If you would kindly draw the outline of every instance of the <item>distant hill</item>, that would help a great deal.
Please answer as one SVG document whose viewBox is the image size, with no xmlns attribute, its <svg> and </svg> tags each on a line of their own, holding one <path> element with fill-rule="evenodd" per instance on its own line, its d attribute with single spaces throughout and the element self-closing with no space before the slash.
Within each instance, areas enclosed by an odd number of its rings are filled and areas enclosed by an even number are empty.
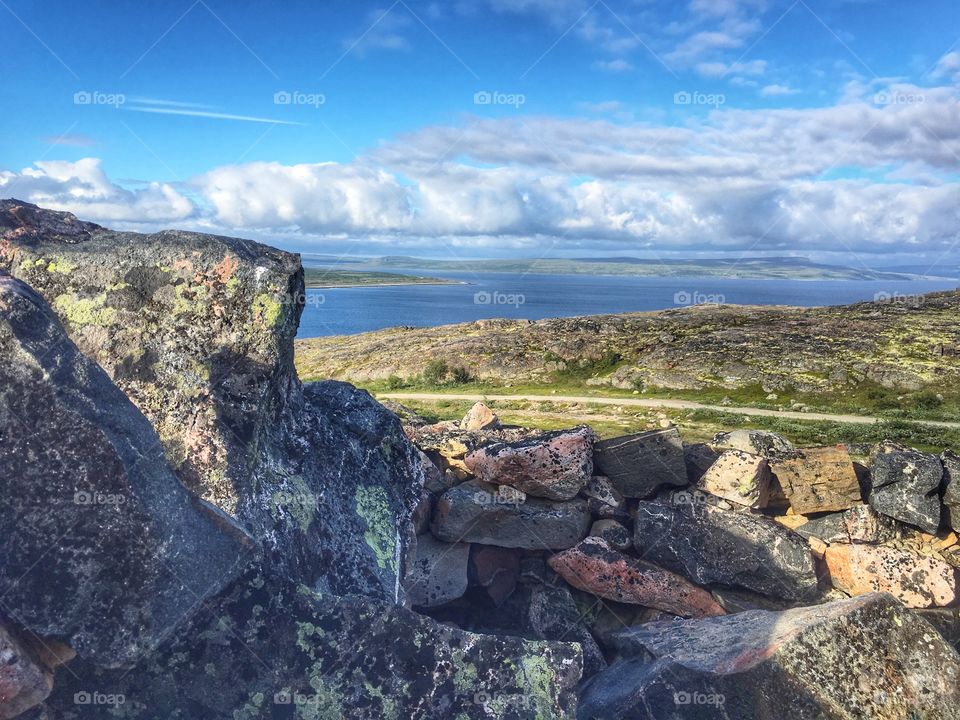
<svg viewBox="0 0 960 720">
<path fill-rule="evenodd" d="M 405 268 L 438 272 L 485 272 L 639 276 L 660 277 L 701 277 L 743 279 L 878 280 L 916 280 L 920 275 L 906 272 L 895 272 L 817 263 L 801 257 L 774 257 L 671 259 L 665 260 L 629 257 L 598 258 L 594 257 L 572 258 L 456 260 L 441 260 L 404 256 L 389 256 L 377 258 L 348 260 L 322 256 L 307 257 L 315 262 L 347 265 L 352 268 L 376 270 Z"/>
</svg>

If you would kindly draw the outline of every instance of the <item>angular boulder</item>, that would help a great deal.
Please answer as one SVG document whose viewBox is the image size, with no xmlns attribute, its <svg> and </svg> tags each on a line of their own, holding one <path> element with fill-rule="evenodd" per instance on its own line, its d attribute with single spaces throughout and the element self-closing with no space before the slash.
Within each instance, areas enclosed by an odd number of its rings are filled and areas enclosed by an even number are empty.
<svg viewBox="0 0 960 720">
<path fill-rule="evenodd" d="M 500 421 L 496 414 L 482 402 L 476 402 L 470 409 L 461 421 L 460 426 L 463 429 L 469 431 L 477 431 L 490 429 L 494 429 L 500 426 Z"/>
<path fill-rule="evenodd" d="M 467 572 L 470 553 L 470 545 L 466 543 L 443 543 L 426 534 L 417 538 L 415 557 L 405 582 L 408 603 L 415 607 L 433 607 L 461 597 L 467 591 L 468 581 Z"/>
<path fill-rule="evenodd" d="M 569 590 L 565 586 L 535 585 L 531 590 L 527 619 L 531 630 L 536 637 L 543 640 L 553 640 L 580 643 L 583 653 L 583 678 L 589 677 L 604 669 L 607 665 L 602 652 L 584 622 L 583 615 L 579 610 Z"/>
<path fill-rule="evenodd" d="M 916 718 L 944 720 L 955 718 L 960 702 L 960 657 L 930 625 L 886 595 L 872 594 L 857 598 L 779 612 L 753 610 L 723 617 L 652 623 L 618 633 L 617 642 L 625 658 L 586 682 L 577 716 L 582 720 L 612 720 L 622 718 L 725 718 L 729 720 L 753 720 L 757 718 L 795 718 L 799 720 L 853 720 L 857 718 Z"/>
<path fill-rule="evenodd" d="M 842 512 L 832 513 L 810 518 L 796 528 L 796 532 L 806 538 L 815 537 L 830 543 L 881 543 L 899 539 L 903 534 L 901 525 L 893 519 L 878 513 L 867 504 L 860 504 Z"/>
<path fill-rule="evenodd" d="M 937 456 L 916 451 L 885 447 L 871 456 L 870 473 L 871 482 L 868 502 L 877 512 L 918 527 L 927 533 L 935 534 L 939 527 L 941 516 L 939 492 L 944 472 L 943 466 Z"/>
<path fill-rule="evenodd" d="M 614 551 L 603 538 L 589 537 L 575 547 L 550 557 L 549 566 L 575 588 L 609 600 L 659 609 L 681 617 L 701 617 L 724 614 L 723 610 L 707 591 L 692 584 L 680 576 L 649 563 Z"/>
<path fill-rule="evenodd" d="M 601 441 L 594 445 L 594 460 L 598 473 L 608 478 L 626 498 L 646 498 L 662 486 L 684 486 L 688 484 L 686 464 L 684 457 L 684 448 L 679 432 L 676 428 L 667 428 Z"/>
<path fill-rule="evenodd" d="M 632 547 L 632 534 L 625 526 L 613 519 L 602 519 L 594 522 L 591 527 L 589 536 L 598 537 L 606 541 L 614 550 L 627 551 Z"/>
<path fill-rule="evenodd" d="M 248 574 L 205 612 L 197 615 L 190 627 L 134 672 L 107 672 L 80 663 L 70 666 L 74 674 L 63 674 L 45 707 L 59 720 L 87 720 L 90 708 L 74 705 L 74 693 L 95 688 L 102 693 L 126 698 L 117 711 L 130 720 L 156 720 L 160 718 L 194 718 L 208 720 L 256 720 L 260 718 L 306 718 L 348 720 L 427 718 L 573 718 L 582 661 L 580 648 L 572 643 L 529 641 L 518 638 L 478 635 L 450 628 L 391 603 L 364 597 L 321 596 L 294 584 L 258 574 Z"/>
<path fill-rule="evenodd" d="M 697 488 L 702 491 L 750 508 L 763 508 L 768 504 L 770 476 L 767 460 L 761 456 L 740 450 L 727 450 L 710 466 L 696 484 Z"/>
<path fill-rule="evenodd" d="M 13 718 L 44 701 L 51 692 L 53 685 L 53 674 L 50 668 L 45 665 L 33 647 L 5 625 L 0 624 L 0 720 Z"/>
<path fill-rule="evenodd" d="M 640 502 L 635 517 L 634 544 L 636 551 L 648 560 L 680 574 L 700 585 L 717 584 L 748 589 L 767 595 L 800 601 L 816 593 L 817 583 L 814 560 L 807 543 L 803 538 L 768 518 L 723 509 L 704 504 L 669 505 L 661 502 Z"/>
<path fill-rule="evenodd" d="M 734 431 L 722 432 L 715 435 L 711 443 L 714 447 L 724 450 L 734 449 L 759 455 L 771 459 L 793 453 L 795 448 L 788 440 L 777 434 L 771 432 L 752 429 L 739 429 Z"/>
<path fill-rule="evenodd" d="M 436 503 L 431 528 L 434 536 L 446 542 L 472 542 L 510 548 L 521 548 L 541 550 L 570 548 L 586 536 L 591 523 L 591 516 L 585 500 L 579 498 L 561 502 L 554 502 L 532 497 L 505 495 L 495 486 L 476 481 L 468 481 L 446 491 Z"/>
<path fill-rule="evenodd" d="M 849 453 L 841 446 L 804 449 L 772 461 L 771 468 L 787 501 L 795 513 L 803 514 L 846 510 L 862 502 L 860 485 Z"/>
<path fill-rule="evenodd" d="M 0 508 L 0 590 L 3 612 L 36 635 L 59 637 L 83 657 L 109 667 L 130 666 L 189 618 L 199 605 L 230 583 L 244 568 L 254 552 L 253 542 L 229 517 L 187 492 L 166 462 L 160 440 L 148 421 L 97 365 L 80 353 L 43 299 L 25 284 L 0 274 L 0 474 L 4 496 Z"/>
<path fill-rule="evenodd" d="M 595 436 L 589 428 L 583 426 L 572 430 L 555 431 L 510 443 L 497 443 L 477 449 L 466 456 L 465 465 L 481 481 L 512 486 L 534 496 L 555 500 L 568 500 L 576 496 L 593 474 L 592 448 Z"/>
<path fill-rule="evenodd" d="M 827 548 L 825 558 L 833 585 L 850 595 L 858 595 L 874 592 L 885 592 L 894 596 L 906 606 L 912 608 L 944 607 L 957 601 L 958 586 L 956 570 L 944 561 L 885 546 L 857 545 L 832 545 Z"/>
<path fill-rule="evenodd" d="M 948 521 L 953 530 L 960 532 L 960 456 L 951 451 L 946 451 L 941 456 L 941 461 L 944 469 L 943 490 L 942 500 L 947 512 Z"/>
<path fill-rule="evenodd" d="M 10 200 L 0 202 L 0 268 L 30 284 L 48 301 L 81 351 L 98 363 L 157 429 L 166 456 L 185 486 L 239 520 L 263 545 L 276 565 L 291 578 L 324 592 L 368 594 L 401 602 L 404 559 L 414 536 L 409 524 L 425 477 L 421 456 L 407 440 L 398 419 L 364 393 L 342 383 L 300 384 L 293 363 L 293 345 L 305 297 L 300 257 L 247 240 L 172 230 L 149 235 L 114 232 L 61 213 Z"/>
</svg>

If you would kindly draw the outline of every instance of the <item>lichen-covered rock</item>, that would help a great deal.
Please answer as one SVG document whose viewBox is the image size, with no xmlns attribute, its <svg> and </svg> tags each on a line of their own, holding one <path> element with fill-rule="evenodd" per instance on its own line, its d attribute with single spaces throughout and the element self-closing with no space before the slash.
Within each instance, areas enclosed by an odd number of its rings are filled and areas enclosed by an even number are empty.
<svg viewBox="0 0 960 720">
<path fill-rule="evenodd" d="M 499 488 L 477 481 L 468 481 L 446 491 L 436 503 L 431 529 L 434 535 L 445 542 L 471 542 L 511 548 L 521 548 L 541 550 L 570 548 L 586 536 L 590 526 L 591 518 L 586 501 L 580 498 L 559 502 L 503 493 Z"/>
<path fill-rule="evenodd" d="M 939 527 L 941 516 L 939 493 L 944 471 L 939 458 L 934 455 L 888 446 L 883 446 L 871 456 L 870 472 L 871 480 L 868 502 L 876 511 L 906 523 L 914 525 L 931 534 L 935 534 Z"/>
<path fill-rule="evenodd" d="M 696 484 L 713 463 L 717 460 L 720 454 L 716 449 L 704 443 L 684 444 L 684 455 L 687 472 L 687 477 L 690 484 Z"/>
<path fill-rule="evenodd" d="M 626 498 L 642 498 L 650 496 L 661 486 L 686 486 L 688 482 L 683 443 L 676 427 L 640 433 L 598 442 L 594 448 L 594 459 L 598 473 L 608 478 Z"/>
<path fill-rule="evenodd" d="M 600 519 L 593 523 L 590 530 L 590 536 L 598 537 L 606 541 L 612 548 L 622 551 L 628 551 L 632 546 L 632 534 L 624 525 L 617 521 L 612 519 Z"/>
<path fill-rule="evenodd" d="M 583 654 L 583 678 L 589 677 L 604 669 L 607 665 L 602 652 L 584 622 L 584 618 L 567 587 L 544 584 L 537 584 L 531 589 L 527 619 L 531 630 L 536 637 L 543 640 L 557 640 L 580 643 Z"/>
<path fill-rule="evenodd" d="M 50 668 L 45 665 L 32 647 L 8 627 L 0 622 L 0 720 L 6 720 L 17 716 L 42 702 L 50 693 L 53 686 L 53 674 Z"/>
<path fill-rule="evenodd" d="M 874 592 L 890 593 L 908 607 L 915 608 L 941 607 L 953 604 L 957 600 L 958 586 L 956 572 L 952 566 L 939 559 L 916 555 L 910 552 L 884 546 L 856 545 L 832 545 L 826 549 L 825 560 L 834 586 L 850 595 L 858 595 Z"/>
<path fill-rule="evenodd" d="M 465 463 L 469 471 L 484 482 L 509 485 L 531 495 L 554 500 L 568 500 L 576 496 L 593 474 L 592 449 L 595 435 L 589 428 L 582 426 L 573 430 L 564 430 L 547 433 L 511 443 L 498 443 L 479 448 L 466 456 Z"/>
<path fill-rule="evenodd" d="M 692 584 L 680 576 L 649 563 L 615 551 L 601 537 L 589 537 L 575 547 L 550 557 L 549 566 L 575 588 L 609 600 L 655 608 L 683 617 L 700 617 L 723 614 L 723 610 L 708 592 Z"/>
<path fill-rule="evenodd" d="M 427 534 L 417 537 L 415 558 L 405 581 L 405 587 L 408 602 L 415 607 L 432 607 L 461 597 L 467 589 L 468 581 L 468 564 L 471 546 L 466 543 L 443 543 Z"/>
<path fill-rule="evenodd" d="M 72 674 L 63 674 L 46 706 L 57 720 L 87 720 L 88 709 L 74 704 L 74 692 L 91 689 L 125 698 L 117 713 L 129 720 L 187 719 L 220 720 L 259 720 L 263 718 L 310 718 L 318 720 L 496 719 L 573 718 L 582 662 L 580 648 L 572 643 L 527 641 L 519 638 L 483 636 L 452 629 L 396 605 L 366 597 L 320 596 L 302 587 L 250 572 L 205 612 L 197 615 L 189 629 L 132 672 L 99 671 L 84 663 L 71 666 Z"/>
<path fill-rule="evenodd" d="M 241 521 L 265 547 L 276 566 L 298 581 L 325 592 L 368 594 L 400 601 L 404 559 L 411 539 L 410 516 L 418 502 L 424 475 L 422 458 L 408 442 L 396 417 L 363 393 L 343 384 L 300 385 L 293 365 L 293 343 L 304 301 L 303 271 L 298 256 L 246 240 L 175 231 L 144 235 L 116 232 L 16 201 L 0 201 L 0 267 L 36 288 L 59 315 L 78 348 L 99 363 L 157 429 L 167 457 L 187 487 Z"/>
<path fill-rule="evenodd" d="M 960 456 L 951 451 L 945 451 L 940 458 L 944 469 L 943 503 L 946 508 L 949 522 L 954 531 L 960 532 Z"/>
<path fill-rule="evenodd" d="M 759 455 L 740 450 L 733 449 L 723 452 L 718 458 L 706 471 L 695 486 L 702 491 L 750 508 L 766 508 L 769 496 L 770 475 L 767 460 Z"/>
<path fill-rule="evenodd" d="M 850 454 L 841 446 L 804 449 L 772 461 L 771 468 L 788 502 L 796 513 L 803 514 L 845 510 L 862 502 L 860 486 Z"/>
<path fill-rule="evenodd" d="M 634 543 L 637 552 L 650 561 L 683 575 L 699 585 L 719 584 L 743 588 L 776 597 L 799 600 L 809 597 L 815 593 L 817 586 L 815 567 L 807 542 L 795 533 L 767 518 L 726 510 L 706 504 L 668 504 L 660 502 L 640 502 L 635 516 Z"/>
<path fill-rule="evenodd" d="M 494 429 L 500 426 L 500 421 L 496 414 L 487 406 L 481 402 L 476 402 L 470 409 L 461 421 L 460 426 L 463 429 L 469 431 L 476 431 Z"/>
<path fill-rule="evenodd" d="M 960 706 L 960 657 L 930 625 L 886 595 L 875 594 L 781 612 L 754 610 L 722 617 L 650 624 L 621 632 L 616 638 L 625 657 L 586 683 L 577 717 L 581 720 L 724 718 L 728 720 L 754 720 L 758 718 L 788 718 L 799 720 L 853 720 L 861 718 L 952 720 Z"/>
<path fill-rule="evenodd" d="M 61 638 L 82 656 L 109 667 L 131 665 L 184 622 L 199 605 L 232 581 L 251 557 L 254 543 L 225 515 L 195 498 L 182 486 L 165 459 L 159 439 L 150 424 L 98 366 L 80 353 L 42 298 L 18 280 L 0 274 L 0 486 L 3 498 L 0 508 L 0 591 L 3 610 L 36 635 Z"/>
<path fill-rule="evenodd" d="M 740 429 L 716 434 L 711 443 L 714 447 L 724 450 L 734 449 L 759 455 L 768 459 L 779 457 L 793 453 L 795 448 L 788 440 L 775 433 L 752 429 Z"/>
</svg>

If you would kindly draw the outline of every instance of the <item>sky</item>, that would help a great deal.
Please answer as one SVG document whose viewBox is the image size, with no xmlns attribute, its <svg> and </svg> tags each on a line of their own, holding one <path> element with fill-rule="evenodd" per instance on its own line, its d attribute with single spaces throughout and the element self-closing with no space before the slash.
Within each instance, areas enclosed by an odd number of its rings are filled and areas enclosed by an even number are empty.
<svg viewBox="0 0 960 720">
<path fill-rule="evenodd" d="M 241 3 L 216 0 L 114 1 L 0 0 L 4 111 L 0 113 L 0 197 L 16 197 L 116 228 L 146 231 L 177 227 L 249 237 L 303 252 L 471 257 L 798 255 L 867 266 L 956 263 L 960 257 L 960 8 L 956 0 L 618 0 L 489 0 Z"/>
</svg>

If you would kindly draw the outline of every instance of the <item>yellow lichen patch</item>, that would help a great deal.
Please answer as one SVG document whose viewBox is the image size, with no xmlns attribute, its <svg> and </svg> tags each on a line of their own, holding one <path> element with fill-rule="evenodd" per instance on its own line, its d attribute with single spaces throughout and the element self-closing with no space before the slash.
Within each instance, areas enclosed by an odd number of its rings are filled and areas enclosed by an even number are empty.
<svg viewBox="0 0 960 720">
<path fill-rule="evenodd" d="M 47 266 L 47 271 L 51 273 L 56 273 L 66 275 L 71 273 L 76 269 L 76 265 L 61 258 L 62 259 L 55 259 L 50 261 Z"/>
<path fill-rule="evenodd" d="M 356 503 L 357 513 L 366 523 L 368 528 L 364 534 L 364 539 L 373 552 L 380 569 L 389 569 L 395 573 L 399 570 L 396 554 L 397 546 L 396 531 L 389 508 L 388 497 L 383 488 L 360 486 L 356 494 Z"/>
<path fill-rule="evenodd" d="M 265 326 L 271 328 L 275 327 L 283 315 L 283 304 L 273 295 L 268 293 L 264 293 L 256 296 L 253 302 L 253 308 L 254 316 L 262 321 Z"/>
<path fill-rule="evenodd" d="M 54 302 L 54 307 L 62 317 L 66 319 L 72 326 L 80 326 L 93 325 L 102 327 L 111 325 L 116 321 L 117 309 L 105 306 L 107 298 L 105 293 L 92 298 L 78 298 L 75 294 L 67 293 L 57 297 Z"/>
</svg>

